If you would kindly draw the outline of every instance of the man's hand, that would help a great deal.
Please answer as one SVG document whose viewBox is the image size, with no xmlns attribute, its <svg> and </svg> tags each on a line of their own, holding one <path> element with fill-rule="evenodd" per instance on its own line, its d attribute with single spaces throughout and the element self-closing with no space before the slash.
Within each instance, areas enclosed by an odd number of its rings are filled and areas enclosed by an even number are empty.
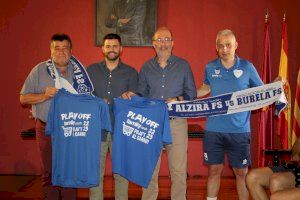
<svg viewBox="0 0 300 200">
<path fill-rule="evenodd" d="M 129 99 L 130 100 L 132 96 L 136 95 L 136 94 L 130 91 L 126 91 L 128 92 L 125 92 L 120 96 L 124 99 Z"/>
<path fill-rule="evenodd" d="M 205 96 L 209 94 L 211 90 L 210 91 L 210 86 L 205 84 L 204 84 L 198 89 L 197 90 L 197 97 L 199 98 L 200 96 L 200 98 Z"/>
<path fill-rule="evenodd" d="M 170 103 L 176 101 L 183 101 L 183 99 L 184 101 L 183 96 L 177 96 L 179 97 L 174 97 L 166 99 L 166 103 Z"/>
<path fill-rule="evenodd" d="M 47 99 L 49 99 L 53 97 L 58 91 L 58 89 L 54 87 L 47 87 L 44 94 Z"/>
<path fill-rule="evenodd" d="M 274 82 L 281 81 L 283 84 L 284 86 L 286 84 L 286 80 L 284 79 L 280 76 L 276 77 L 273 81 Z"/>
<path fill-rule="evenodd" d="M 109 104 L 109 100 L 107 98 L 103 98 L 103 101 L 108 104 Z"/>
</svg>

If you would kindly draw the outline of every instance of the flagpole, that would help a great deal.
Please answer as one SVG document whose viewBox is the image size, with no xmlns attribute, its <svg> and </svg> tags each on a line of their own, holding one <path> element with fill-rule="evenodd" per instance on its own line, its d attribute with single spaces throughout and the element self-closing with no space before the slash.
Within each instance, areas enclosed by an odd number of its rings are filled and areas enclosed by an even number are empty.
<svg viewBox="0 0 300 200">
<path fill-rule="evenodd" d="M 259 117 L 258 139 L 258 166 L 261 167 L 265 166 L 265 159 L 264 150 L 271 149 L 273 149 L 273 138 L 274 140 L 273 133 L 273 111 L 271 106 L 267 106 L 260 110 Z M 261 76 L 264 83 L 267 84 L 271 82 L 271 69 L 270 48 L 269 26 L 269 18 L 270 16 L 268 10 L 266 9 L 264 16 L 264 51 L 263 58 L 264 60 L 262 68 L 262 72 Z"/>
<path fill-rule="evenodd" d="M 266 24 L 269 20 L 269 16 L 268 9 L 266 9 L 265 16 L 265 22 Z"/>
<path fill-rule="evenodd" d="M 285 83 L 284 89 L 287 97 L 289 106 L 279 115 L 278 119 L 277 134 L 280 136 L 282 144 L 283 149 L 290 149 L 295 141 L 295 139 L 292 134 L 291 129 L 291 97 L 291 93 L 290 89 L 288 71 L 289 73 L 288 66 L 288 39 L 287 30 L 286 17 L 286 13 L 284 9 L 284 11 L 282 21 L 282 25 L 281 38 L 282 44 L 280 57 L 279 70 L 279 75 Z"/>
<path fill-rule="evenodd" d="M 267 7 L 265 14 L 265 28 L 266 26 L 268 30 L 269 28 L 269 16 L 270 18 L 269 12 Z M 271 132 L 270 135 L 270 149 L 273 149 L 274 140 L 273 135 L 273 127 L 270 127 Z M 273 122 L 272 124 L 273 118 L 272 118 L 268 120 L 271 120 L 270 125 L 273 126 Z M 274 109 L 270 107 L 272 106 L 269 106 L 268 109 Z M 268 33 L 264 33 L 266 34 L 269 34 L 269 29 L 268 31 L 267 29 Z M 273 112 L 270 113 L 272 113 L 271 115 L 273 115 Z M 267 68 L 266 71 L 267 72 L 268 72 Z M 265 78 L 267 79 L 267 77 L 263 77 Z M 272 80 L 267 80 L 269 81 L 270 81 Z M 266 35 L 265 38 L 266 40 Z M 269 73 L 271 73 L 270 71 Z M 272 117 L 274 116 L 270 116 Z"/>
</svg>

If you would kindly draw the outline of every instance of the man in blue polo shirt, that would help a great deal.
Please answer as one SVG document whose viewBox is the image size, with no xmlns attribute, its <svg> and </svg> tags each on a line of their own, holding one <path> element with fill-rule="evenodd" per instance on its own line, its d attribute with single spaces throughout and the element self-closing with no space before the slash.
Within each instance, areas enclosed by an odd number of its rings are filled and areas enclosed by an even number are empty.
<svg viewBox="0 0 300 200">
<path fill-rule="evenodd" d="M 213 116 L 207 118 L 205 135 L 204 140 L 204 157 L 205 163 L 209 165 L 208 170 L 207 195 L 207 200 L 216 200 L 220 186 L 221 175 L 223 169 L 224 155 L 226 153 L 235 175 L 237 183 L 237 188 L 239 199 L 248 199 L 249 195 L 245 183 L 245 178 L 248 171 L 248 167 L 251 163 L 250 156 L 250 112 L 241 112 L 236 114 Z M 205 74 L 205 82 L 197 92 L 197 96 L 201 97 L 211 93 L 211 97 L 227 93 L 230 93 L 241 90 L 262 85 L 263 83 L 258 74 L 253 64 L 237 56 L 235 52 L 238 46 L 234 33 L 230 30 L 226 29 L 221 31 L 217 34 L 216 43 L 216 48 L 219 57 L 206 65 Z"/>
</svg>

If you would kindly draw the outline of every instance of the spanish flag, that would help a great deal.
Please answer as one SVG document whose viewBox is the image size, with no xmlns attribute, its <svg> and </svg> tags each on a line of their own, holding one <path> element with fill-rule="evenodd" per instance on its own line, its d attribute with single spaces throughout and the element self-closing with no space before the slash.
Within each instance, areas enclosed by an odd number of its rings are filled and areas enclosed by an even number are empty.
<svg viewBox="0 0 300 200">
<path fill-rule="evenodd" d="M 296 86 L 295 99 L 294 108 L 293 125 L 292 136 L 300 137 L 300 105 L 300 68 L 299 66 L 298 72 L 298 76 Z"/>
<path fill-rule="evenodd" d="M 296 141 L 296 137 L 292 135 L 291 126 L 291 94 L 289 82 L 288 71 L 288 45 L 287 30 L 287 26 L 286 21 L 284 16 L 282 24 L 282 30 L 281 39 L 282 43 L 280 60 L 279 69 L 279 75 L 285 83 L 284 88 L 287 100 L 288 100 L 288 106 L 279 114 L 278 119 L 278 135 L 280 136 L 283 150 L 284 149 L 290 149 L 295 141 Z"/>
</svg>

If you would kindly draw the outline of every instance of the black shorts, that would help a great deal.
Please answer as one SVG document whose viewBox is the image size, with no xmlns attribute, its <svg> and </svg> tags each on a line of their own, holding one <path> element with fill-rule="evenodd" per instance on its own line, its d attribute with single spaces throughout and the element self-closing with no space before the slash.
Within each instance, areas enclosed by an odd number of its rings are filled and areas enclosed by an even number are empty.
<svg viewBox="0 0 300 200">
<path fill-rule="evenodd" d="M 269 167 L 274 173 L 287 172 L 292 172 L 294 174 L 295 173 L 293 169 L 289 169 L 283 166 L 271 166 L 273 167 Z"/>
<path fill-rule="evenodd" d="M 247 133 L 226 133 L 212 132 L 206 131 L 204 137 L 203 141 L 204 147 L 204 162 L 209 165 L 218 164 L 224 163 L 224 157 L 226 153 L 228 158 L 230 165 L 234 168 L 244 168 L 248 167 L 251 163 L 250 154 L 250 133 L 246 132 Z"/>
</svg>

